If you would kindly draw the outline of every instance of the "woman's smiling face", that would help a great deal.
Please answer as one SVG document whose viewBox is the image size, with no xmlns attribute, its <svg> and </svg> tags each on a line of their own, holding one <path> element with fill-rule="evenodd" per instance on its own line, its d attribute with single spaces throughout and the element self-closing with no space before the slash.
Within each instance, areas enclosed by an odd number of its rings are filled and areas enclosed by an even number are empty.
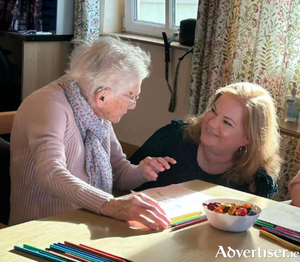
<svg viewBox="0 0 300 262">
<path fill-rule="evenodd" d="M 201 135 L 200 139 L 203 146 L 207 146 L 212 150 L 217 152 L 220 154 L 232 154 L 237 151 L 240 147 L 248 144 L 248 140 L 245 134 L 243 124 L 243 117 L 245 108 L 243 102 L 233 95 L 229 94 L 223 94 L 218 98 L 212 106 L 210 110 L 206 112 L 203 118 L 202 122 Z"/>
</svg>

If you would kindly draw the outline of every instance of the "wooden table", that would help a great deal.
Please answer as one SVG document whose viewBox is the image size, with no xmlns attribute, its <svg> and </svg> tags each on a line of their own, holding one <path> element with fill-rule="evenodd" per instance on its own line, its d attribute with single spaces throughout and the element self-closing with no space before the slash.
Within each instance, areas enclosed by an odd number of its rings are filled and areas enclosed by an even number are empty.
<svg viewBox="0 0 300 262">
<path fill-rule="evenodd" d="M 229 245 L 232 249 L 245 250 L 245 249 L 278 250 L 285 250 L 280 246 L 260 236 L 258 228 L 252 227 L 249 231 L 238 233 L 230 233 L 215 229 L 206 222 L 173 232 L 168 229 L 161 232 L 134 230 L 129 228 L 127 223 L 104 217 L 82 210 L 78 210 L 6 228 L 0 230 L 0 261 L 10 262 L 35 261 L 45 261 L 45 260 L 25 255 L 13 250 L 13 246 L 27 244 L 35 246 L 43 249 L 55 242 L 62 242 L 67 240 L 77 244 L 82 243 L 127 258 L 136 262 L 146 262 L 151 261 L 162 262 L 171 261 L 169 262 L 218 261 L 228 260 L 230 258 L 224 258 L 220 253 L 216 259 L 215 257 L 221 245 L 227 253 Z M 218 197 L 235 198 L 251 202 L 256 204 L 262 208 L 266 208 L 275 204 L 277 202 L 249 194 L 197 180 L 181 184 L 185 187 Z M 259 258 L 256 251 L 256 258 L 248 259 L 244 257 L 240 258 L 237 255 L 229 261 L 271 261 L 271 258 Z M 298 258 L 281 258 L 280 261 L 294 261 Z"/>
<path fill-rule="evenodd" d="M 300 138 L 300 124 L 299 126 L 298 122 L 285 122 L 284 119 L 281 119 L 280 122 L 279 127 L 280 125 L 280 133 L 286 135 L 297 138 Z"/>
</svg>

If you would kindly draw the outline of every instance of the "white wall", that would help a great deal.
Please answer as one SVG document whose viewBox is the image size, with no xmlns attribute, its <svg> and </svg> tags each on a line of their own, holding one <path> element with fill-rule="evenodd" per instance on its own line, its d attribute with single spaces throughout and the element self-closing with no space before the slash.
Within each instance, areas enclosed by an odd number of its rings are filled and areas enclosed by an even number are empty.
<svg viewBox="0 0 300 262">
<path fill-rule="evenodd" d="M 145 50 L 150 52 L 152 59 L 152 72 L 149 78 L 145 79 L 142 85 L 142 89 L 140 97 L 134 110 L 130 111 L 121 119 L 120 123 L 114 125 L 116 134 L 119 140 L 122 141 L 139 146 L 143 144 L 157 129 L 169 123 L 173 118 L 182 118 L 188 114 L 189 88 L 190 87 L 192 54 L 187 55 L 181 63 L 179 74 L 178 83 L 177 104 L 175 112 L 173 113 L 168 112 L 168 108 L 170 99 L 170 94 L 165 79 L 164 47 L 159 45 L 135 43 Z M 179 56 L 185 52 L 183 50 L 173 49 L 172 48 L 171 53 L 170 73 L 169 77 L 172 87 L 173 85 L 174 74 Z"/>
<path fill-rule="evenodd" d="M 138 45 L 145 50 L 151 53 L 152 61 L 152 72 L 149 78 L 145 79 L 142 85 L 142 91 L 135 110 L 130 110 L 126 115 L 122 117 L 120 123 L 114 125 L 116 134 L 119 140 L 125 142 L 135 145 L 140 146 L 159 128 L 169 123 L 173 118 L 182 118 L 188 114 L 189 88 L 190 87 L 192 54 L 187 55 L 181 63 L 179 74 L 178 83 L 177 105 L 174 113 L 168 112 L 168 108 L 170 99 L 170 94 L 165 79 L 164 46 L 155 45 L 150 43 L 144 44 L 131 40 L 132 43 Z M 122 32 L 123 27 L 122 20 L 124 13 L 124 1 L 116 0 L 101 0 L 101 26 L 100 31 L 105 33 L 114 32 Z M 174 74 L 178 59 L 185 51 L 171 48 L 171 62 L 169 66 L 169 78 L 173 87 Z"/>
</svg>

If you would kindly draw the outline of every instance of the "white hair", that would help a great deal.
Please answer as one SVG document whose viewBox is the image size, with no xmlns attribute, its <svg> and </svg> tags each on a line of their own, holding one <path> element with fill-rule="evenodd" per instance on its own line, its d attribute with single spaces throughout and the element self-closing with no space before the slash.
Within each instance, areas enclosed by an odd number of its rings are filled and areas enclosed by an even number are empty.
<svg viewBox="0 0 300 262">
<path fill-rule="evenodd" d="M 149 75 L 150 71 L 151 59 L 150 55 L 140 48 L 120 39 L 119 37 L 100 36 L 98 39 L 91 43 L 80 40 L 72 40 L 77 45 L 71 54 L 69 68 L 66 72 L 67 76 L 72 79 L 81 83 L 81 90 L 86 96 L 90 96 L 100 87 L 109 87 L 117 95 L 130 89 L 134 84 L 138 84 Z"/>
</svg>

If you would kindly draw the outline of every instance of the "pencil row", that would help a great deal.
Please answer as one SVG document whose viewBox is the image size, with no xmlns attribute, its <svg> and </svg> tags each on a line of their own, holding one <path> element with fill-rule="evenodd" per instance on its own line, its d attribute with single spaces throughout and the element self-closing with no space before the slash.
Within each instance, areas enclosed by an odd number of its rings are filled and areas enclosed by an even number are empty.
<svg viewBox="0 0 300 262">
<path fill-rule="evenodd" d="M 81 244 L 78 245 L 67 241 L 63 243 L 54 243 L 44 250 L 25 244 L 21 247 L 19 246 L 15 246 L 14 249 L 26 253 L 52 261 L 57 262 L 132 262 L 132 261 L 97 249 Z"/>
<path fill-rule="evenodd" d="M 201 213 L 191 215 L 186 217 L 183 217 L 179 219 L 171 220 L 171 230 L 173 231 L 184 228 L 190 226 L 206 221 L 207 219 L 206 215 Z"/>
<path fill-rule="evenodd" d="M 293 250 L 300 251 L 300 234 L 297 233 L 287 229 L 283 228 L 267 223 L 266 222 L 257 220 L 255 223 L 255 225 L 260 227 L 260 234 L 268 238 L 273 240 L 282 245 Z"/>
</svg>

